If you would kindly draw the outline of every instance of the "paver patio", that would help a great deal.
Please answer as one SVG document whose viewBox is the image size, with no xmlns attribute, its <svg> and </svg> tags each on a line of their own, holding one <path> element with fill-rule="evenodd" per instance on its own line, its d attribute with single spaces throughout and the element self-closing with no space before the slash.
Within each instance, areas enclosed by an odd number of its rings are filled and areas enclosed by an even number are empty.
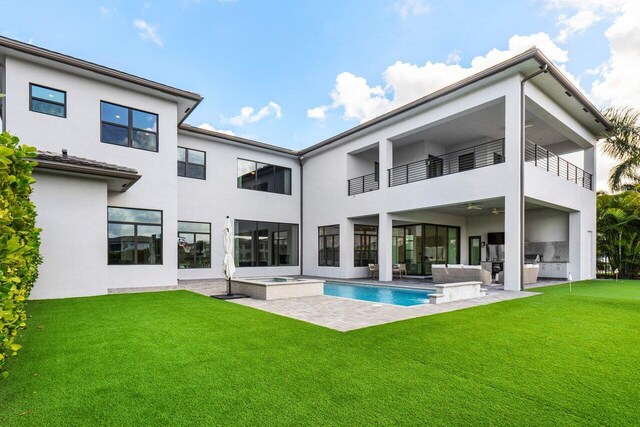
<svg viewBox="0 0 640 427">
<path fill-rule="evenodd" d="M 466 300 L 440 304 L 426 304 L 407 307 L 329 296 L 319 296 L 273 300 L 268 301 L 249 298 L 230 300 L 230 302 L 300 320 L 343 332 L 419 317 L 454 311 L 504 301 L 538 295 L 534 292 L 507 291 L 489 288 L 486 296 Z M 221 294 L 226 292 L 226 282 L 220 279 L 208 280 L 181 281 L 179 285 L 170 287 L 138 288 L 119 289 L 113 293 L 142 292 L 185 289 L 205 295 Z M 384 282 L 385 286 L 425 288 L 431 284 L 422 279 L 403 279 L 402 281 Z M 376 280 L 356 279 L 348 282 L 368 284 L 380 284 Z"/>
</svg>

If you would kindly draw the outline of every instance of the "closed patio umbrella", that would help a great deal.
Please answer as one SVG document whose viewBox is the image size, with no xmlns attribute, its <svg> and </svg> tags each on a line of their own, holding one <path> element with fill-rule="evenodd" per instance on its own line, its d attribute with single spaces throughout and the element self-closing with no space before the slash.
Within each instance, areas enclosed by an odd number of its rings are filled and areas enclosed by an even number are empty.
<svg viewBox="0 0 640 427">
<path fill-rule="evenodd" d="M 229 217 L 227 216 L 224 224 L 223 233 L 223 246 L 224 252 L 223 267 L 223 271 L 228 283 L 227 295 L 232 296 L 231 287 L 231 280 L 235 272 L 234 253 L 233 255 L 234 247 L 234 237 L 233 226 Z"/>
</svg>

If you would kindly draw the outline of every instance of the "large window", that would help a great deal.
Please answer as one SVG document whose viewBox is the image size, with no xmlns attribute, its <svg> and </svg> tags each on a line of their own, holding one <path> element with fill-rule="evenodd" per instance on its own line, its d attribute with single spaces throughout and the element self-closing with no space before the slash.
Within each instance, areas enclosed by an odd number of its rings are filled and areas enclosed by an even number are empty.
<svg viewBox="0 0 640 427">
<path fill-rule="evenodd" d="M 59 90 L 33 84 L 30 84 L 30 110 L 35 112 L 66 118 L 66 92 Z"/>
<path fill-rule="evenodd" d="M 239 267 L 268 266 L 298 266 L 298 225 L 279 223 L 235 220 L 235 264 Z"/>
<path fill-rule="evenodd" d="M 354 266 L 356 267 L 365 266 L 378 263 L 377 241 L 378 235 L 378 230 L 377 226 L 363 225 L 354 225 Z"/>
<path fill-rule="evenodd" d="M 211 231 L 211 227 L 210 223 L 178 221 L 178 268 L 182 269 L 193 268 L 211 268 L 211 253 L 210 249 Z"/>
<path fill-rule="evenodd" d="M 330 226 L 323 226 L 318 228 L 318 266 L 329 266 L 338 267 L 340 264 L 340 232 L 339 225 L 334 225 Z"/>
<path fill-rule="evenodd" d="M 162 264 L 162 211 L 112 207 L 108 207 L 108 263 L 113 265 L 120 264 Z"/>
<path fill-rule="evenodd" d="M 146 150 L 151 151 L 158 151 L 158 115 L 102 101 L 101 104 L 101 141 L 106 143 Z"/>
<path fill-rule="evenodd" d="M 291 169 L 285 167 L 263 163 L 242 159 L 238 159 L 237 178 L 237 188 L 249 189 L 268 192 L 291 195 Z"/>
<path fill-rule="evenodd" d="M 180 147 L 178 147 L 178 161 L 177 165 L 178 169 L 178 176 L 200 179 L 206 179 L 206 153 L 202 151 Z"/>
</svg>

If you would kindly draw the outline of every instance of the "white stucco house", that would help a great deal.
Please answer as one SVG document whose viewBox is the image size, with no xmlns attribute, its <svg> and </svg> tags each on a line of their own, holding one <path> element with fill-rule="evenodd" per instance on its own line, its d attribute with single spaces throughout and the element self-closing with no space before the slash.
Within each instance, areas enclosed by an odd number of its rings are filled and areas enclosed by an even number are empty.
<svg viewBox="0 0 640 427">
<path fill-rule="evenodd" d="M 178 280 L 222 278 L 222 228 L 227 215 L 235 222 L 235 253 L 238 276 L 310 275 L 337 278 L 366 277 L 369 264 L 379 264 L 379 280 L 391 280 L 393 264 L 406 264 L 408 275 L 430 276 L 432 264 L 479 264 L 493 273 L 503 270 L 505 289 L 521 289 L 523 263 L 540 262 L 541 276 L 586 279 L 595 277 L 595 142 L 611 125 L 581 92 L 536 47 L 443 89 L 390 112 L 302 150 L 292 150 L 190 126 L 184 121 L 203 99 L 200 95 L 0 36 L 0 82 L 2 127 L 40 150 L 33 198 L 37 206 L 44 261 L 31 298 L 54 298 L 104 294 L 114 288 L 175 285 Z"/>
</svg>

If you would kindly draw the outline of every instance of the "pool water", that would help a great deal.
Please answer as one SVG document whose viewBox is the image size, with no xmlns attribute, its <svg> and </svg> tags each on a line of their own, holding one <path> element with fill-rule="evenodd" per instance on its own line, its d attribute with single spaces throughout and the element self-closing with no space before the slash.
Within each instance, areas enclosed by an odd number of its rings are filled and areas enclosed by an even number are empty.
<svg viewBox="0 0 640 427">
<path fill-rule="evenodd" d="M 324 295 L 361 300 L 403 306 L 414 306 L 428 303 L 428 295 L 436 292 L 433 290 L 409 289 L 375 286 L 359 285 L 335 282 L 325 282 L 324 287 Z"/>
</svg>

